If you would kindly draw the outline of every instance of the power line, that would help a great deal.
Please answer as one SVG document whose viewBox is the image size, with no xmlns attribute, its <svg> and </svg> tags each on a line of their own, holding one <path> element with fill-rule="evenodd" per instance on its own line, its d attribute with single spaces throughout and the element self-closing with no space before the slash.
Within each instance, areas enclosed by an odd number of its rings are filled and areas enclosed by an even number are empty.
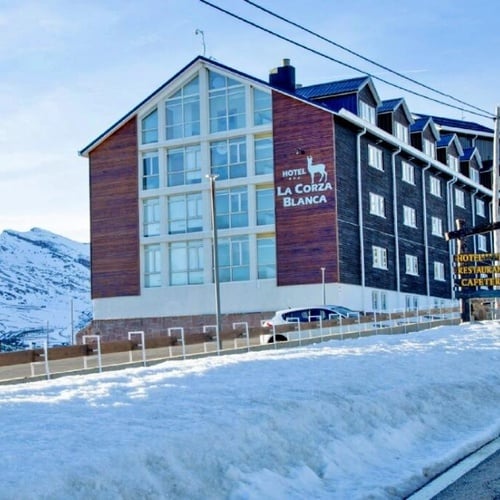
<svg viewBox="0 0 500 500">
<path fill-rule="evenodd" d="M 486 114 L 473 111 L 443 101 L 426 95 L 391 82 L 332 57 L 317 50 L 300 43 L 255 23 L 236 14 L 212 3 L 206 0 L 199 0 L 203 3 L 230 16 L 269 34 L 329 60 L 370 77 L 395 88 L 433 102 L 468 113 L 488 119 L 495 118 L 490 113 Z"/>
<path fill-rule="evenodd" d="M 417 85 L 449 99 L 486 114 L 490 115 L 489 112 L 459 99 L 451 95 L 436 89 L 407 76 L 371 59 L 317 33 L 272 11 L 250 0 L 242 0 L 245 2 L 276 18 L 302 30 L 320 39 L 357 57 L 397 76 Z M 490 117 L 494 117 L 492 113 Z"/>
</svg>

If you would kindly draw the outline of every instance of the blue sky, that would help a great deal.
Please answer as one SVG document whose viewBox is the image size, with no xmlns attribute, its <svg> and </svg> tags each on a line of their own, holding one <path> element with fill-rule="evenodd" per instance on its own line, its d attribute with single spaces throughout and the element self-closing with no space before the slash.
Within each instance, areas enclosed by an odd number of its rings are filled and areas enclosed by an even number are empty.
<svg viewBox="0 0 500 500">
<path fill-rule="evenodd" d="M 206 56 L 265 80 L 270 70 L 288 57 L 296 68 L 298 82 L 305 85 L 360 75 L 354 71 L 271 36 L 227 16 L 197 0 L 145 0 L 140 2 L 123 0 L 0 0 L 0 169 L 3 189 L 0 198 L 0 229 L 28 230 L 33 227 L 40 227 L 80 241 L 89 241 L 88 192 L 88 163 L 76 153 L 202 51 L 201 37 L 195 34 L 196 28 L 205 32 Z M 311 0 L 255 0 L 260 4 L 390 68 L 493 113 L 500 102 L 499 30 L 500 4 L 489 0 L 479 0 L 472 5 L 467 0 L 423 0 L 418 3 L 398 0 Z M 273 19 L 240 0 L 210 0 L 216 4 L 372 74 L 405 86 L 409 84 L 340 50 Z M 426 101 L 375 81 L 381 99 L 405 96 L 411 110 L 474 120 L 493 127 L 492 122 Z"/>
</svg>

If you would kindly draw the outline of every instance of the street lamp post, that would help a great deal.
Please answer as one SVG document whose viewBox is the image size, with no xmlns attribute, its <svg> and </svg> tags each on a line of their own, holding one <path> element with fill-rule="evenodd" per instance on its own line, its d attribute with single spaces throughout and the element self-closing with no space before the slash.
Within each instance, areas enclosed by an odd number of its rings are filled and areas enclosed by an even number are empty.
<svg viewBox="0 0 500 500">
<path fill-rule="evenodd" d="M 322 301 L 323 305 L 326 305 L 326 297 L 325 278 L 325 272 L 326 268 L 325 267 L 321 267 L 322 283 Z"/>
<path fill-rule="evenodd" d="M 216 341 L 218 354 L 222 349 L 222 345 L 220 333 L 221 318 L 220 301 L 220 291 L 219 276 L 218 272 L 219 268 L 218 261 L 218 244 L 216 220 L 215 185 L 215 181 L 219 175 L 211 174 L 206 175 L 210 183 L 211 207 L 212 233 L 212 258 L 215 295 L 216 323 Z"/>
</svg>

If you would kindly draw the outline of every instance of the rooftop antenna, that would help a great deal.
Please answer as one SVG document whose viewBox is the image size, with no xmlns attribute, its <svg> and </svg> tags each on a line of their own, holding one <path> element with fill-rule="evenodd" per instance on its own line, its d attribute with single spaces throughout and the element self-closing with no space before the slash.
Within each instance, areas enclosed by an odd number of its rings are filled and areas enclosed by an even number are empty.
<svg viewBox="0 0 500 500">
<path fill-rule="evenodd" d="M 205 42 L 204 31 L 199 29 L 196 29 L 195 31 L 195 35 L 199 35 L 201 36 L 203 51 L 203 57 L 206 57 L 206 46 Z"/>
</svg>

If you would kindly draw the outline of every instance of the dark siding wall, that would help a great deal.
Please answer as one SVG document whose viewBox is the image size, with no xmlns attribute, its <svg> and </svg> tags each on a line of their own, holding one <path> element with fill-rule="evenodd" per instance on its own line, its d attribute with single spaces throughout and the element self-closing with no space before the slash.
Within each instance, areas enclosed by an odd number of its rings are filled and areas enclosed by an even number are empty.
<svg viewBox="0 0 500 500">
<path fill-rule="evenodd" d="M 333 118 L 330 113 L 278 94 L 273 94 L 274 154 L 276 194 L 275 198 L 277 255 L 277 282 L 279 286 L 318 283 L 321 279 L 320 267 L 326 267 L 325 281 L 330 282 L 338 282 L 337 211 L 334 154 L 334 135 Z M 312 156 L 314 164 L 324 164 L 327 174 L 327 182 L 320 183 L 318 172 L 313 183 L 307 168 L 307 156 Z M 294 203 L 307 198 L 306 189 L 317 189 L 307 194 L 323 198 L 324 202 L 291 206 L 286 204 L 286 197 Z M 296 148 L 304 148 L 304 154 L 296 154 Z"/>
<path fill-rule="evenodd" d="M 337 209 L 339 229 L 339 265 L 340 281 L 344 283 L 361 284 L 361 256 L 360 241 L 358 187 L 357 162 L 357 142 L 356 137 L 357 131 L 346 126 L 345 122 L 338 120 L 335 124 L 335 158 L 337 177 Z"/>
<path fill-rule="evenodd" d="M 138 295 L 140 291 L 139 257 L 138 176 L 137 168 L 138 157 L 136 121 L 134 117 L 90 154 L 90 200 L 91 222 L 91 272 L 92 298 Z"/>
</svg>

